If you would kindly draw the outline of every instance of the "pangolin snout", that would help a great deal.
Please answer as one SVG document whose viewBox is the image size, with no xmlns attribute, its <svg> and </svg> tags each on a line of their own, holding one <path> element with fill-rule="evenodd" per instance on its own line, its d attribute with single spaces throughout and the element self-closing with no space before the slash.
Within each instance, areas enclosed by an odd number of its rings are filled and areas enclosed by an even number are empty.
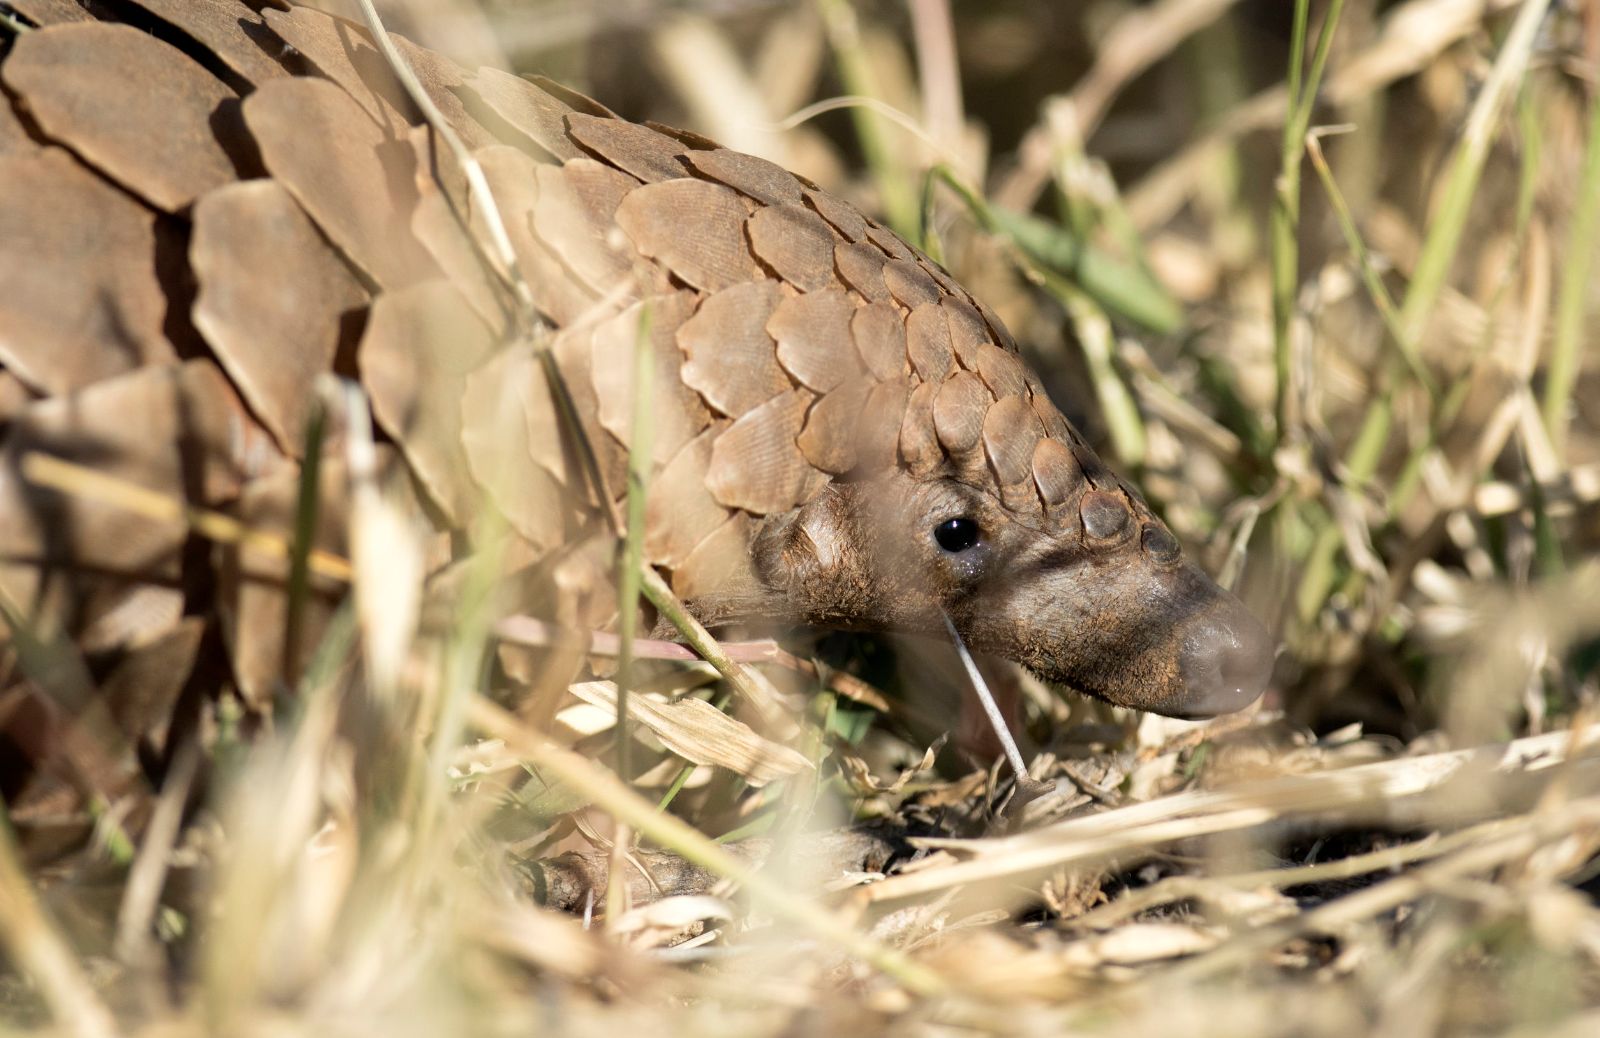
<svg viewBox="0 0 1600 1038">
<path fill-rule="evenodd" d="M 1240 710 L 1254 702 L 1266 688 L 1273 666 L 1274 644 L 1265 627 L 1233 596 L 1224 592 L 1188 624 L 1182 635 L 1179 666 L 1185 690 L 1175 713 L 1189 719 L 1204 719 Z"/>
</svg>

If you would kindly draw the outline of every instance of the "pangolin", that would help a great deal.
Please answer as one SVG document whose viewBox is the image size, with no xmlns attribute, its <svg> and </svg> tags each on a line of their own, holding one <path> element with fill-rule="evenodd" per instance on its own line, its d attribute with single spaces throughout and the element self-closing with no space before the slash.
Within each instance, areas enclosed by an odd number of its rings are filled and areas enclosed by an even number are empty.
<svg viewBox="0 0 1600 1038">
<path fill-rule="evenodd" d="M 937 264 L 880 223 L 802 177 L 689 132 L 632 122 L 561 86 L 485 68 L 469 72 L 396 36 L 400 52 L 491 188 L 498 222 L 470 191 L 467 171 L 401 87 L 365 28 L 311 9 L 265 0 L 7 0 L 0 47 L 0 414 L 7 436 L 0 482 L 0 580 L 8 616 L 35 640 L 67 640 L 81 656 L 75 692 L 110 697 L 112 718 L 141 739 L 187 702 L 233 687 L 250 707 L 267 705 L 283 663 L 281 569 L 251 572 L 236 549 L 201 540 L 181 518 L 140 518 L 113 504 L 39 489 L 21 475 L 22 456 L 42 448 L 196 507 L 228 510 L 255 527 L 289 529 L 316 378 L 331 371 L 359 381 L 445 562 L 463 550 L 482 511 L 494 509 L 517 536 L 521 561 L 554 583 L 625 487 L 637 349 L 650 369 L 647 559 L 705 624 L 763 618 L 832 628 L 942 632 L 943 612 L 969 644 L 1110 702 L 1191 718 L 1245 707 L 1267 683 L 1273 647 L 1261 624 L 1185 557 L 1173 535 L 1130 486 L 1107 468 L 1051 402 L 998 317 Z M 14 741 L 67 698 L 38 705 L 38 675 L 1 674 L 0 730 Z M 339 549 L 344 478 L 335 459 L 325 464 L 321 542 Z M 615 607 L 564 604 L 538 596 L 554 620 L 604 625 Z M 585 436 L 565 425 L 539 351 L 549 349 Z M 490 245 L 502 231 L 515 264 Z"/>
</svg>

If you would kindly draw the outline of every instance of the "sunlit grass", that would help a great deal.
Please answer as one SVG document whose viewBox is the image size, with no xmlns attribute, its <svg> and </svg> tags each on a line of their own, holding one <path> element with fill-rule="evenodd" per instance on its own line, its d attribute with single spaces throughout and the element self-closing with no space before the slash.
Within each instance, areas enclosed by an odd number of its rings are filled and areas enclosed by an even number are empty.
<svg viewBox="0 0 1600 1038">
<path fill-rule="evenodd" d="M 39 455 L 22 462 L 30 480 L 168 521 L 286 568 L 286 660 L 302 637 L 318 643 L 268 721 L 239 732 L 225 714 L 211 763 L 168 776 L 165 819 L 123 835 L 116 805 L 101 805 L 103 842 L 62 866 L 33 867 L 20 828 L 0 820 L 0 1020 L 69 1034 L 795 1033 L 1392 1034 L 1594 1025 L 1600 918 L 1590 892 L 1600 831 L 1594 704 L 1600 667 L 1600 573 L 1594 561 L 1597 441 L 1582 389 L 1593 375 L 1594 240 L 1600 220 L 1600 106 L 1583 115 L 1579 142 L 1540 132 L 1569 91 L 1534 89 L 1582 59 L 1548 0 L 1522 0 L 1438 46 L 1417 36 L 1422 74 L 1368 78 L 1365 97 L 1331 96 L 1391 19 L 1439 16 L 1433 0 L 1385 6 L 1298 1 L 1277 20 L 1205 0 L 1083 5 L 1082 19 L 1138 53 L 1103 53 L 1077 90 L 1047 100 L 1019 155 L 987 143 L 982 184 L 882 114 L 908 97 L 960 96 L 965 80 L 915 92 L 919 56 L 893 11 L 830 0 L 800 25 L 815 37 L 814 99 L 851 94 L 850 115 L 798 122 L 785 138 L 812 173 L 920 243 L 998 308 L 1069 405 L 1104 432 L 1102 448 L 1280 633 L 1287 649 L 1267 712 L 1199 727 L 1131 717 L 1024 682 L 1037 776 L 1054 785 L 1014 833 L 996 810 L 1007 790 L 997 771 L 964 773 L 918 740 L 931 678 L 879 666 L 892 706 L 870 685 L 848 703 L 825 663 L 773 667 L 712 638 L 641 558 L 651 453 L 648 311 L 638 332 L 626 506 L 599 535 L 617 606 L 615 679 L 600 695 L 563 696 L 553 722 L 532 724 L 496 651 L 510 547 L 489 501 L 448 579 L 421 586 L 424 533 L 405 522 L 372 464 L 370 419 L 354 386 L 335 391 L 306 454 L 353 472 L 349 560 L 316 544 L 317 466 L 306 465 L 294 528 L 265 531 Z M 826 858 L 845 824 L 871 818 L 924 835 L 915 864 L 882 878 L 872 854 Z M 1182 165 L 1181 145 L 1251 113 L 1250 76 L 1282 84 L 1282 117 L 1254 137 L 1228 138 L 1203 173 Z M 951 8 L 963 61 L 976 40 L 1027 44 L 1027 9 Z M 492 30 L 544 6 L 495 3 L 446 11 L 418 2 L 378 6 L 424 36 L 463 11 Z M 712 666 L 692 672 L 635 640 L 644 603 Z M 1382 157 L 1378 191 L 1349 189 L 1337 151 L 1354 133 Z M 26 670 L 82 664 L 6 610 Z M 1233 107 L 1174 115 L 1139 93 L 1150 82 L 1181 85 Z M 355 588 L 323 628 L 304 627 L 313 578 Z M 784 39 L 751 44 L 749 88 L 777 90 Z M 497 215 L 482 243 L 524 305 L 530 298 Z M 1101 156 L 1153 124 L 1175 139 L 1137 162 Z M 1182 182 L 1188 203 L 1143 224 L 1142 188 Z M 1537 311 L 1518 331 L 1527 369 L 1501 362 L 1497 319 Z M 592 87 L 636 88 L 653 74 L 594 62 Z M 506 341 L 536 341 L 547 378 L 560 380 L 528 305 Z M 708 26 L 739 46 L 759 37 L 760 17 Z M 1388 122 L 1342 125 L 1360 100 L 1380 101 Z M 1004 125 L 1008 111 L 966 99 L 969 118 Z M 658 95 L 633 117 L 670 118 L 676 99 Z M 541 627 L 519 645 L 535 659 L 556 637 Z M 1502 401 L 1473 398 L 1492 361 Z M 551 876 L 581 879 L 556 911 Z M 1481 276 L 1502 237 L 1506 268 Z M 480 171 L 473 205 L 495 213 Z M 1057 60 L 1046 45 L 1024 67 Z"/>
</svg>

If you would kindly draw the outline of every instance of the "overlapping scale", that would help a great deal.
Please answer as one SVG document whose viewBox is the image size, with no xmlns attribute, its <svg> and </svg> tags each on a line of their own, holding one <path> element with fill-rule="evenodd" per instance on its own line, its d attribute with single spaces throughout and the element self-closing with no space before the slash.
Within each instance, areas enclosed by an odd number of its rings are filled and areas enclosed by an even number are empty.
<svg viewBox="0 0 1600 1038">
<path fill-rule="evenodd" d="M 824 396 L 811 408 L 797 443 L 807 460 L 818 469 L 831 475 L 847 474 L 856 466 L 863 437 L 861 424 L 869 390 L 862 382 L 856 380 L 842 384 Z"/>
<path fill-rule="evenodd" d="M 925 304 L 937 303 L 940 298 L 940 292 L 937 285 L 918 264 L 910 260 L 892 259 L 883 266 L 882 276 L 891 296 L 909 310 L 913 310 Z"/>
<path fill-rule="evenodd" d="M 415 151 L 400 147 L 353 99 L 329 81 L 297 78 L 269 81 L 244 101 L 244 117 L 269 172 L 288 189 L 334 243 L 378 285 L 398 289 L 437 274 L 437 268 L 409 230 L 408 215 L 416 203 L 415 191 L 407 186 L 414 181 Z M 307 140 L 317 140 L 318 147 L 306 147 Z"/>
<path fill-rule="evenodd" d="M 7 88 L 23 99 L 31 116 L 47 136 L 64 144 L 121 185 L 160 208 L 176 212 L 207 191 L 236 179 L 249 148 L 238 118 L 238 97 L 222 82 L 176 48 L 130 26 L 86 22 L 18 36 L 0 72 Z"/>
<path fill-rule="evenodd" d="M 605 230 L 614 225 L 616 212 L 625 196 L 638 185 L 635 180 L 609 166 L 586 158 L 573 160 L 561 166 L 541 164 L 534 167 L 538 193 L 531 212 L 521 215 L 541 242 L 597 296 L 604 296 L 623 287 L 634 273 L 633 257 L 608 240 Z"/>
<path fill-rule="evenodd" d="M 804 196 L 807 204 L 816 211 L 845 238 L 852 242 L 861 242 L 866 236 L 867 222 L 860 212 L 848 203 L 824 192 L 808 189 Z"/>
<path fill-rule="evenodd" d="M 183 32 L 246 82 L 254 84 L 289 75 L 288 70 L 269 52 L 271 33 L 255 11 L 239 0 L 133 0 L 138 6 Z"/>
<path fill-rule="evenodd" d="M 912 473 L 919 476 L 931 474 L 943 463 L 944 457 L 935 426 L 934 413 L 934 401 L 941 387 L 935 383 L 923 382 L 911 392 L 907 402 L 900 431 L 899 448 L 901 460 Z"/>
<path fill-rule="evenodd" d="M 898 378 L 906 374 L 908 365 L 906 324 L 898 310 L 890 303 L 871 303 L 856 309 L 851 317 L 850 326 L 858 354 L 872 376 L 880 381 Z"/>
<path fill-rule="evenodd" d="M 828 290 L 782 299 L 767 323 L 767 332 L 777 341 L 777 358 L 784 369 L 800 383 L 820 393 L 825 393 L 854 376 L 860 370 L 851 330 L 851 321 L 857 306 L 842 289 Z"/>
<path fill-rule="evenodd" d="M 625 196 L 615 212 L 616 222 L 642 255 L 659 263 L 686 284 L 710 293 L 761 276 L 744 238 L 744 221 L 749 212 L 744 199 L 729 187 L 686 177 L 642 185 Z"/>
<path fill-rule="evenodd" d="M 980 345 L 977 361 L 978 374 L 996 398 L 1014 395 L 1025 396 L 1028 391 L 1023 363 L 1015 353 L 990 343 Z"/>
<path fill-rule="evenodd" d="M 766 329 L 768 321 L 784 296 L 776 282 L 763 279 L 735 285 L 707 297 L 694 315 L 678 328 L 677 341 L 686 358 L 681 378 L 719 412 L 735 418 L 791 388 L 791 380 L 778 362 L 775 341 Z"/>
<path fill-rule="evenodd" d="M 196 205 L 189 255 L 199 286 L 192 319 L 251 406 L 287 453 L 300 454 L 317 376 L 330 371 L 341 345 L 353 345 L 355 330 L 368 295 L 288 192 L 274 180 L 237 182 L 208 194 Z"/>
<path fill-rule="evenodd" d="M 939 300 L 948 324 L 952 347 L 957 363 L 967 370 L 978 371 L 978 355 L 982 346 L 991 341 L 991 334 L 980 313 L 964 298 L 948 295 Z"/>
<path fill-rule="evenodd" d="M 382 127 L 388 137 L 399 137 L 411 122 L 414 108 L 365 30 L 355 24 L 309 7 L 295 6 L 285 10 L 268 7 L 261 11 L 261 16 L 273 34 L 325 77 L 343 89 L 374 122 Z"/>
<path fill-rule="evenodd" d="M 391 39 L 443 119 L 456 133 L 468 149 L 477 149 L 501 143 L 493 132 L 471 116 L 464 101 L 467 73 L 448 58 L 413 43 L 404 37 L 391 33 Z"/>
<path fill-rule="evenodd" d="M 728 186 L 759 202 L 773 206 L 802 203 L 804 197 L 802 185 L 791 173 L 765 159 L 724 148 L 714 150 L 688 151 L 681 157 L 697 174 Z"/>
<path fill-rule="evenodd" d="M 1012 510 L 1025 513 L 1038 512 L 1040 501 L 1034 489 L 1032 464 L 1035 449 L 1045 432 L 1026 400 L 1021 396 L 1007 395 L 989 407 L 983 419 L 982 435 L 985 452 L 1003 503 Z"/>
<path fill-rule="evenodd" d="M 359 351 L 363 382 L 371 398 L 374 416 L 397 441 L 404 456 L 438 506 L 454 525 L 466 526 L 484 496 L 473 476 L 461 441 L 463 422 L 462 402 L 467 376 L 487 359 L 496 344 L 494 335 L 456 289 L 444 281 L 431 281 L 380 296 L 373 305 Z"/>
<path fill-rule="evenodd" d="M 963 370 L 940 384 L 933 405 L 934 424 L 938 440 L 947 452 L 956 458 L 964 457 L 977 448 L 982 435 L 984 418 L 993 400 L 992 394 L 977 376 Z"/>
<path fill-rule="evenodd" d="M 838 275 L 844 282 L 870 302 L 881 303 L 891 302 L 893 297 L 884 281 L 883 273 L 884 255 L 869 244 L 841 242 L 835 246 L 834 261 Z"/>
<path fill-rule="evenodd" d="M 835 285 L 834 266 L 835 232 L 816 213 L 802 204 L 765 205 L 750 216 L 745 228 L 755 256 L 784 280 L 807 292 L 815 291 Z"/>
<path fill-rule="evenodd" d="M 815 397 L 801 387 L 775 397 L 742 415 L 715 440 L 706 479 L 714 498 L 724 506 L 763 515 L 784 512 L 805 500 L 818 473 L 796 444 L 803 428 L 805 417 Z"/>
<path fill-rule="evenodd" d="M 31 388 L 51 395 L 66 393 L 125 372 L 172 362 L 177 356 L 162 332 L 168 301 L 156 271 L 157 233 L 153 214 L 56 147 L 33 152 L 0 156 L 0 199 L 29 199 L 28 205 L 0 204 L 0 361 Z"/>
<path fill-rule="evenodd" d="M 630 444 L 633 413 L 635 354 L 640 348 L 650 351 L 651 386 L 650 427 L 651 458 L 663 465 L 687 442 L 705 428 L 711 418 L 705 406 L 682 378 L 683 355 L 677 345 L 676 335 L 695 308 L 696 297 L 687 291 L 645 299 L 597 325 L 592 334 L 593 369 L 591 375 L 598 405 L 599 422 L 621 445 Z"/>
<path fill-rule="evenodd" d="M 540 198 L 540 164 L 515 148 L 504 145 L 483 149 L 476 153 L 513 249 L 522 276 L 542 311 L 560 326 L 585 318 L 592 320 L 600 316 L 593 309 L 602 296 L 573 271 L 545 241 L 534 233 L 532 222 Z M 483 212 L 473 209 L 473 229 L 479 241 L 491 240 Z"/>
<path fill-rule="evenodd" d="M 918 305 L 905 320 L 907 350 L 914 372 L 926 382 L 940 383 L 953 372 L 954 357 L 949 329 L 944 312 L 935 300 Z"/>
<path fill-rule="evenodd" d="M 870 471 L 890 468 L 897 464 L 900 434 L 911 391 L 911 381 L 905 377 L 874 384 L 869 393 L 862 422 L 857 461 L 858 467 Z"/>
<path fill-rule="evenodd" d="M 684 601 L 692 606 L 714 596 L 726 595 L 730 588 L 755 588 L 759 586 L 751 567 L 749 545 L 752 532 L 752 522 L 749 515 L 741 512 L 734 514 L 721 525 L 708 533 L 673 572 L 671 584 L 673 591 Z"/>
<path fill-rule="evenodd" d="M 534 346 L 525 343 L 493 353 L 481 366 L 466 374 L 462 382 L 460 439 L 472 478 L 521 537 L 538 553 L 558 547 L 570 527 L 572 513 L 583 505 L 582 475 L 567 449 L 567 434 L 560 424 L 552 390 Z"/>
<path fill-rule="evenodd" d="M 523 134 L 554 160 L 563 162 L 586 155 L 566 133 L 565 118 L 572 111 L 566 105 L 529 81 L 492 67 L 481 67 L 471 79 L 469 86 L 501 118 L 512 127 Z"/>
<path fill-rule="evenodd" d="M 890 229 L 875 221 L 867 220 L 864 236 L 892 259 L 907 262 L 915 266 L 915 255 L 908 244 Z"/>
<path fill-rule="evenodd" d="M 1035 446 L 1031 462 L 1032 475 L 1041 498 L 1047 509 L 1053 509 L 1074 500 L 1085 486 L 1084 475 L 1072 450 L 1060 440 L 1052 438 L 1042 438 Z"/>
<path fill-rule="evenodd" d="M 723 427 L 715 426 L 707 429 L 682 446 L 651 481 L 647 503 L 644 550 L 650 562 L 670 568 L 681 567 L 700 542 L 729 518 L 731 514 L 711 495 L 706 478 L 711 462 L 712 447 Z"/>
<path fill-rule="evenodd" d="M 686 149 L 681 143 L 644 126 L 617 119 L 576 112 L 566 116 L 565 120 L 570 137 L 586 151 L 646 183 L 689 177 L 689 171 L 682 158 Z"/>
</svg>

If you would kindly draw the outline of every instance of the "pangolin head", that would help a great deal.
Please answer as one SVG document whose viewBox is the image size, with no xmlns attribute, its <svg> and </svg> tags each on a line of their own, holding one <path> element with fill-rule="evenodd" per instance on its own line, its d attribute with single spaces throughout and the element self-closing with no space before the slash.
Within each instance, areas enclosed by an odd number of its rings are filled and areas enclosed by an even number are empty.
<svg viewBox="0 0 1600 1038">
<path fill-rule="evenodd" d="M 949 474 L 917 477 L 904 470 L 869 480 L 833 483 L 795 513 L 769 525 L 755 543 L 757 566 L 767 584 L 783 591 L 795 613 L 811 624 L 841 628 L 941 632 L 943 610 L 972 647 L 1021 662 L 1042 677 L 1112 703 L 1178 717 L 1203 718 L 1238 710 L 1252 703 L 1266 687 L 1274 657 L 1272 639 L 1240 601 L 1185 558 L 1174 536 L 1133 491 L 1099 466 L 1075 467 L 1071 452 L 1041 445 L 1033 457 L 1043 480 L 1077 480 L 1078 491 L 1049 509 L 1021 515 L 997 492 Z"/>
<path fill-rule="evenodd" d="M 945 612 L 971 647 L 1018 661 L 1042 677 L 1118 705 L 1184 718 L 1203 718 L 1242 709 L 1263 693 L 1271 673 L 1274 645 L 1266 630 L 1239 601 L 1185 557 L 1176 538 L 1133 489 L 1107 469 L 1027 378 L 1022 393 L 998 400 L 945 383 L 930 390 L 931 415 L 908 406 L 902 427 L 898 464 L 849 480 L 836 480 L 795 511 L 768 524 L 754 543 L 757 570 L 806 622 L 835 627 L 942 633 Z M 961 416 L 940 409 L 940 400 L 980 410 L 977 441 L 962 448 Z M 927 420 L 939 448 L 922 461 L 905 447 L 919 435 L 907 426 Z"/>
</svg>

